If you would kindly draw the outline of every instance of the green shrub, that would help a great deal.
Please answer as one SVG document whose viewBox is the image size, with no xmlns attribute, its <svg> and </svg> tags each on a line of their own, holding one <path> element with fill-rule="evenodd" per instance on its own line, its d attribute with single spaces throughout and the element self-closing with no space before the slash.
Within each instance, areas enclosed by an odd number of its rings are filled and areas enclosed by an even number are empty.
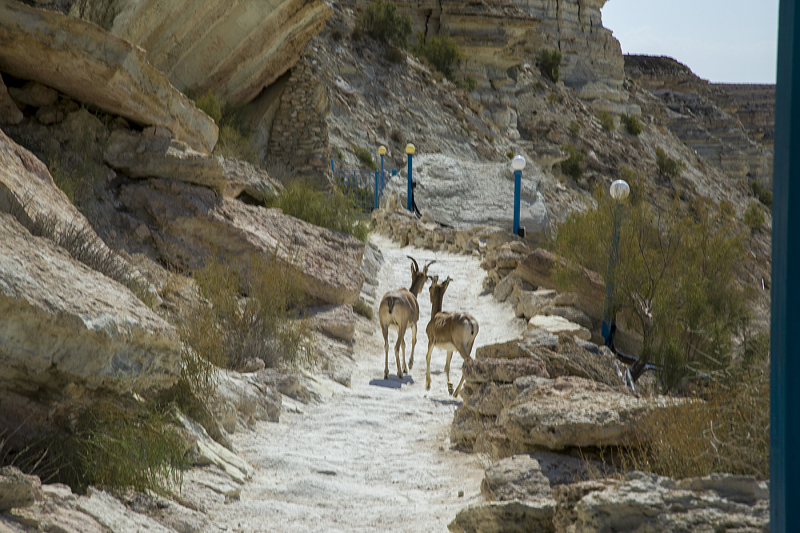
<svg viewBox="0 0 800 533">
<path fill-rule="evenodd" d="M 539 66 L 541 73 L 555 83 L 559 82 L 560 70 L 560 66 L 562 59 L 562 55 L 560 51 L 556 50 L 542 50 L 540 53 L 538 58 L 539 62 Z"/>
<path fill-rule="evenodd" d="M 514 152 L 510 150 L 506 152 L 506 156 L 510 161 L 514 156 Z"/>
<path fill-rule="evenodd" d="M 754 179 L 749 185 L 752 193 L 760 202 L 766 206 L 771 208 L 773 199 L 772 191 L 766 187 L 760 182 Z"/>
<path fill-rule="evenodd" d="M 235 158 L 256 165 L 260 164 L 247 123 L 247 107 L 243 104 L 234 104 L 230 102 L 222 102 L 210 88 L 205 94 L 196 95 L 189 92 L 189 97 L 193 99 L 197 107 L 203 111 L 213 119 L 219 127 L 219 137 L 212 154 L 228 158 Z"/>
<path fill-rule="evenodd" d="M 620 115 L 620 121 L 624 127 L 627 132 L 631 135 L 637 136 L 643 132 L 644 130 L 643 126 L 639 120 L 635 116 L 624 113 Z"/>
<path fill-rule="evenodd" d="M 457 86 L 464 89 L 468 92 L 472 92 L 476 89 L 477 85 L 477 81 L 473 78 L 469 76 L 462 79 L 455 82 Z"/>
<path fill-rule="evenodd" d="M 669 179 L 676 179 L 682 172 L 684 167 L 683 163 L 669 157 L 664 150 L 660 148 L 656 148 L 655 154 L 656 156 L 656 161 L 658 170 L 661 175 Z"/>
<path fill-rule="evenodd" d="M 403 51 L 397 47 L 391 46 L 386 50 L 385 57 L 390 63 L 399 64 L 405 62 L 405 55 Z"/>
<path fill-rule="evenodd" d="M 604 130 L 609 131 L 613 131 L 615 128 L 615 124 L 613 116 L 607 111 L 603 111 L 597 116 Z"/>
<path fill-rule="evenodd" d="M 49 466 L 57 469 L 51 479 L 71 486 L 76 492 L 84 493 L 90 485 L 116 491 L 131 489 L 141 492 L 151 491 L 165 496 L 181 486 L 183 469 L 188 466 L 183 452 L 188 448 L 166 409 L 150 404 L 140 404 L 130 399 L 125 406 L 120 400 L 101 402 L 81 412 L 74 420 L 73 432 L 65 439 L 53 444 L 50 449 L 55 455 Z"/>
<path fill-rule="evenodd" d="M 319 191 L 314 190 L 306 184 L 299 182 L 293 182 L 288 185 L 278 198 L 272 201 L 269 207 L 279 207 L 284 213 L 306 221 L 310 223 L 336 231 L 347 233 L 363 241 L 367 238 L 369 230 L 368 222 L 362 219 L 350 198 L 337 190 L 330 194 L 325 194 Z"/>
<path fill-rule="evenodd" d="M 368 169 L 375 170 L 378 168 L 370 151 L 362 147 L 358 146 L 354 146 L 352 149 L 354 153 L 358 158 Z"/>
<path fill-rule="evenodd" d="M 353 310 L 358 314 L 372 321 L 374 315 L 372 310 L 368 304 L 359 299 L 353 305 Z"/>
<path fill-rule="evenodd" d="M 432 38 L 425 42 L 424 34 L 418 31 L 417 38 L 417 43 L 414 48 L 414 54 L 429 61 L 434 68 L 443 74 L 449 79 L 453 79 L 454 69 L 462 56 L 455 41 L 449 35 L 439 35 Z"/>
<path fill-rule="evenodd" d="M 330 36 L 331 40 L 337 42 L 341 41 L 343 37 L 343 33 L 341 29 L 337 27 L 335 27 L 331 29 Z"/>
<path fill-rule="evenodd" d="M 572 121 L 569 126 L 569 130 L 572 136 L 578 136 L 580 132 L 580 123 L 577 121 Z"/>
<path fill-rule="evenodd" d="M 662 388 L 669 390 L 679 386 L 686 375 L 723 369 L 730 365 L 740 323 L 748 314 L 749 293 L 735 283 L 736 270 L 745 259 L 744 237 L 733 220 L 697 199 L 687 211 L 677 198 L 669 206 L 656 206 L 640 198 L 642 187 L 633 185 L 630 200 L 621 208 L 603 188 L 595 191 L 598 208 L 572 214 L 558 229 L 555 250 L 571 262 L 607 276 L 611 233 L 615 218 L 621 216 L 619 259 L 611 273 L 616 287 L 613 304 L 620 327 L 635 331 L 643 338 L 638 367 L 634 365 L 634 378 L 645 363 L 652 362 L 660 367 L 659 378 Z M 582 287 L 583 278 L 564 275 L 562 283 Z M 578 272 L 567 267 L 564 272 Z"/>
<path fill-rule="evenodd" d="M 398 15 L 396 5 L 388 0 L 378 0 L 368 4 L 365 10 L 358 16 L 355 27 L 357 32 L 369 35 L 379 41 L 402 48 L 406 48 L 408 38 L 411 34 L 412 28 L 411 18 L 407 15 L 403 16 Z"/>
<path fill-rule="evenodd" d="M 547 98 L 547 102 L 551 104 L 554 104 L 558 102 L 561 102 L 561 97 L 557 94 L 554 92 L 552 92 L 548 94 Z"/>
<path fill-rule="evenodd" d="M 746 225 L 754 232 L 761 231 L 766 221 L 766 218 L 761 207 L 755 202 L 750 202 L 743 215 L 743 219 Z"/>
<path fill-rule="evenodd" d="M 567 160 L 560 162 L 560 168 L 562 172 L 576 180 L 580 179 L 582 176 L 581 164 L 584 160 L 584 155 L 576 150 L 577 149 L 571 144 L 561 148 L 569 154 L 569 158 Z"/>
</svg>

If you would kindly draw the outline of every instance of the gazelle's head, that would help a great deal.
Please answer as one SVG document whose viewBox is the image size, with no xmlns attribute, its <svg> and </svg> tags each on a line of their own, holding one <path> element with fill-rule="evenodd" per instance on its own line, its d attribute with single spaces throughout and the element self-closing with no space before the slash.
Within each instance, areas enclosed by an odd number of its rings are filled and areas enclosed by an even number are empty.
<svg viewBox="0 0 800 533">
<path fill-rule="evenodd" d="M 421 271 L 415 259 L 411 256 L 407 256 L 412 262 L 411 268 L 412 280 L 410 291 L 416 296 L 420 293 L 424 285 L 429 278 L 427 274 L 429 266 L 436 262 L 435 260 L 427 263 Z"/>
<path fill-rule="evenodd" d="M 453 280 L 448 276 L 442 283 L 438 283 L 438 276 L 431 276 L 431 284 L 429 288 L 430 300 L 433 308 L 437 312 L 441 310 L 443 298 L 445 292 L 449 284 Z"/>
</svg>

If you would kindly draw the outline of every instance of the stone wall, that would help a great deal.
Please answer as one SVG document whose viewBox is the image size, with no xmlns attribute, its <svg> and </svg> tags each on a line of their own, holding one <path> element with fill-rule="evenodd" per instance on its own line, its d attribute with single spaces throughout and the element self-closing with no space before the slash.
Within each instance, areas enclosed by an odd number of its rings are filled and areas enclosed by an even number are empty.
<svg viewBox="0 0 800 533">
<path fill-rule="evenodd" d="M 283 172 L 273 172 L 275 178 L 285 181 L 298 177 L 321 186 L 327 185 L 330 174 L 330 151 L 326 118 L 329 111 L 329 102 L 325 84 L 320 79 L 321 66 L 313 57 L 313 49 L 308 47 L 292 72 L 280 98 L 280 105 L 275 115 L 266 152 L 268 166 L 274 168 L 278 166 L 283 167 Z"/>
</svg>

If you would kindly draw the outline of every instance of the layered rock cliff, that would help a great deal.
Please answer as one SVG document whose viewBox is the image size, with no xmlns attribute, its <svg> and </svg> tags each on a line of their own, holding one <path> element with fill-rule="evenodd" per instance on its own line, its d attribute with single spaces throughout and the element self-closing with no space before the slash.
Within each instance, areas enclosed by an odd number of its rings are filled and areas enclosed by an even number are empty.
<svg viewBox="0 0 800 533">
<path fill-rule="evenodd" d="M 118 1 L 113 3 L 118 13 L 113 18 L 101 7 L 110 3 L 98 0 L 89 0 L 76 6 L 73 11 L 94 21 L 109 24 L 112 33 L 143 48 L 151 64 L 166 74 L 172 84 L 182 91 L 191 90 L 202 92 L 212 89 L 223 98 L 238 102 L 249 102 L 295 64 L 308 40 L 319 32 L 332 11 L 324 2 L 317 0 L 252 0 L 232 1 L 177 0 L 166 2 L 153 0 L 137 1 Z"/>
</svg>

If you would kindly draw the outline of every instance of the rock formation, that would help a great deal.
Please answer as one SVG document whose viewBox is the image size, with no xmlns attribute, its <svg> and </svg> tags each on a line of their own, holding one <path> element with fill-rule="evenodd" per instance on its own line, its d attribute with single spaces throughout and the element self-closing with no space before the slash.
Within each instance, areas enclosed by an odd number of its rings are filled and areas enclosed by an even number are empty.
<svg viewBox="0 0 800 533">
<path fill-rule="evenodd" d="M 148 181 L 124 187 L 120 196 L 121 201 L 142 220 L 155 228 L 153 235 L 159 253 L 173 264 L 193 268 L 200 266 L 206 257 L 213 252 L 237 258 L 233 265 L 243 270 L 247 268 L 252 254 L 277 254 L 278 258 L 296 267 L 303 277 L 306 293 L 314 300 L 330 304 L 353 303 L 358 297 L 363 279 L 360 267 L 364 244 L 353 237 L 322 228 L 283 214 L 280 210 L 253 206 L 225 197 L 218 196 L 211 190 L 182 183 L 159 180 Z"/>
<path fill-rule="evenodd" d="M 22 79 L 36 81 L 60 91 L 79 101 L 94 105 L 114 115 L 119 115 L 144 126 L 156 126 L 165 128 L 176 138 L 196 150 L 209 153 L 217 141 L 218 130 L 212 119 L 196 108 L 192 102 L 170 84 L 166 77 L 148 62 L 142 50 L 94 25 L 81 20 L 71 19 L 57 13 L 35 9 L 15 0 L 7 0 L 0 7 L 0 70 Z"/>
<path fill-rule="evenodd" d="M 317 0 L 249 0 L 233 2 L 222 0 L 177 0 L 166 2 L 152 0 L 115 2 L 116 16 L 111 20 L 102 20 L 105 12 L 97 8 L 106 2 L 90 0 L 75 8 L 78 13 L 96 22 L 106 22 L 112 33 L 144 49 L 148 61 L 157 69 L 163 72 L 174 86 L 183 91 L 191 90 L 201 93 L 212 90 L 221 97 L 238 103 L 249 102 L 295 64 L 309 39 L 319 32 L 332 11 L 324 2 Z"/>
</svg>

